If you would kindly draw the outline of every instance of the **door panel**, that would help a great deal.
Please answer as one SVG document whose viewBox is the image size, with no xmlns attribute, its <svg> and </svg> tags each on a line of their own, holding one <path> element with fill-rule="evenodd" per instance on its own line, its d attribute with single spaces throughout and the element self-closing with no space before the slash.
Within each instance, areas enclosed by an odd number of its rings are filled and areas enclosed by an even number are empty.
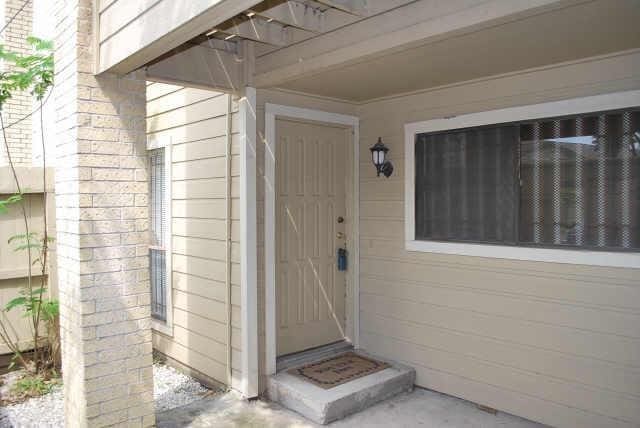
<svg viewBox="0 0 640 428">
<path fill-rule="evenodd" d="M 336 260 L 337 248 L 345 245 L 345 222 L 337 223 L 338 216 L 346 218 L 347 149 L 348 143 L 346 129 L 324 125 L 284 120 L 276 120 L 276 134 L 278 139 L 276 159 L 276 231 L 277 243 L 276 272 L 276 298 L 278 323 L 277 354 L 283 355 L 341 340 L 345 337 L 345 302 L 346 280 L 345 272 L 337 271 Z"/>
</svg>

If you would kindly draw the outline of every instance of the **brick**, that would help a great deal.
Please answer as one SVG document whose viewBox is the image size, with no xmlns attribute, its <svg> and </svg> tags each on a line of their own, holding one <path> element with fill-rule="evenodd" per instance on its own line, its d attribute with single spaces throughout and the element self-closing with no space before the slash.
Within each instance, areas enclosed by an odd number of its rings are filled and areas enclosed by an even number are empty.
<svg viewBox="0 0 640 428">
<path fill-rule="evenodd" d="M 129 181 L 136 180 L 135 171 L 131 169 L 122 169 L 100 168 L 92 168 L 92 180 L 117 181 Z M 133 199 L 132 197 L 131 206 L 133 203 Z"/>
<path fill-rule="evenodd" d="M 152 400 L 151 335 L 149 309 L 149 284 L 146 254 L 137 254 L 148 241 L 148 207 L 147 162 L 145 146 L 145 84 L 143 72 L 121 77 L 109 74 L 93 77 L 94 53 L 91 44 L 93 29 L 91 0 L 68 0 L 56 3 L 56 82 L 58 90 L 55 100 L 57 127 L 60 131 L 56 139 L 57 151 L 62 167 L 56 177 L 56 204 L 62 336 L 66 338 L 63 350 L 63 370 L 65 394 L 69 403 L 66 418 L 81 426 L 109 426 L 113 425 L 154 426 L 154 416 Z M 7 0 L 14 3 L 22 0 Z"/>
<path fill-rule="evenodd" d="M 112 385 L 112 387 L 107 389 L 102 389 L 98 391 L 94 391 L 87 395 L 87 405 L 102 403 L 104 401 L 112 400 L 115 398 L 119 398 L 127 395 L 128 385 Z"/>
<path fill-rule="evenodd" d="M 127 410 L 121 410 L 117 412 L 106 410 L 101 404 L 100 409 L 100 415 L 89 419 L 88 426 L 99 428 L 109 426 L 117 425 L 122 423 L 126 421 L 127 417 Z"/>
<path fill-rule="evenodd" d="M 93 207 L 120 207 L 125 206 L 129 207 L 134 205 L 134 195 L 130 194 L 112 194 L 106 193 L 108 194 L 97 194 L 92 196 Z"/>
<path fill-rule="evenodd" d="M 89 367 L 85 368 L 85 376 L 86 380 L 102 377 L 109 375 L 121 374 L 125 372 L 125 367 L 121 361 L 114 361 L 112 362 L 95 364 Z"/>
<path fill-rule="evenodd" d="M 102 299 L 95 303 L 96 310 L 105 311 L 109 310 L 131 308 L 137 306 L 139 303 L 139 298 L 136 296 L 123 296 L 115 299 Z M 122 337 L 119 338 L 122 339 Z"/>
<path fill-rule="evenodd" d="M 132 154 L 133 150 L 133 145 L 128 143 L 114 142 L 104 142 L 98 141 L 96 142 L 91 142 L 91 152 L 97 154 L 125 155 Z"/>
</svg>

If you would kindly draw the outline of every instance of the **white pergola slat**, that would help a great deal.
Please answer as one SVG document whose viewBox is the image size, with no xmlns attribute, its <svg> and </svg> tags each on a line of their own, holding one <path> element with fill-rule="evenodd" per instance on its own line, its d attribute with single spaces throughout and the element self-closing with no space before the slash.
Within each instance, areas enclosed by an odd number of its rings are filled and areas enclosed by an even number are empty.
<svg viewBox="0 0 640 428">
<path fill-rule="evenodd" d="M 324 32 L 324 22 L 325 14 L 320 10 L 303 3 L 297 1 L 289 0 L 269 8 L 262 10 L 260 9 L 250 10 L 260 16 L 283 24 L 315 33 L 320 33 Z"/>
<path fill-rule="evenodd" d="M 215 28 L 220 32 L 227 35 L 281 47 L 289 45 L 290 33 L 287 27 L 277 22 L 270 22 L 265 19 L 252 16 L 246 20 L 234 19 L 229 21 L 222 26 Z"/>
<path fill-rule="evenodd" d="M 353 15 L 364 17 L 368 16 L 369 13 L 364 0 L 315 0 L 317 2 Z"/>
</svg>

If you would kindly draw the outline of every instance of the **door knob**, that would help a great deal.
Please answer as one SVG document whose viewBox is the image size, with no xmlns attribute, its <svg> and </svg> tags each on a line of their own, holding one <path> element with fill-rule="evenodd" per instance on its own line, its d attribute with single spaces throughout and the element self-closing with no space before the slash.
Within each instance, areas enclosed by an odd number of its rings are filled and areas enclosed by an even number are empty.
<svg viewBox="0 0 640 428">
<path fill-rule="evenodd" d="M 337 238 L 340 239 L 344 239 L 345 236 L 344 233 L 340 232 L 337 232 Z"/>
</svg>

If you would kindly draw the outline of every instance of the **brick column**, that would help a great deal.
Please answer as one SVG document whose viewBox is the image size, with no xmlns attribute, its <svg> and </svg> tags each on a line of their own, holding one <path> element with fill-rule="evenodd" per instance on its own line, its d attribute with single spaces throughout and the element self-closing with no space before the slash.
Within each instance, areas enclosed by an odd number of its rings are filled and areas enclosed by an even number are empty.
<svg viewBox="0 0 640 428">
<path fill-rule="evenodd" d="M 33 99 L 28 91 L 16 92 L 3 106 L 3 118 L 6 125 L 16 123 L 6 130 L 7 140 L 14 165 L 19 166 L 31 166 L 31 157 L 32 131 L 30 118 L 23 119 L 33 110 Z M 32 1 L 27 2 L 25 6 L 24 0 L 4 0 L 4 18 L 3 27 L 15 14 L 15 19 L 11 22 L 0 36 L 2 42 L 8 51 L 23 54 L 29 53 L 30 49 L 25 39 L 32 34 Z M 5 150 L 0 150 L 0 164 L 6 164 L 6 157 Z M 7 72 L 9 67 L 5 65 Z"/>
<path fill-rule="evenodd" d="M 148 238 L 145 127 L 145 77 L 140 71 L 121 78 L 113 75 L 93 76 L 93 56 L 91 44 L 92 0 L 58 0 L 56 4 L 56 86 L 54 96 L 56 111 L 57 157 L 56 180 L 57 242 L 61 319 L 66 425 L 72 427 L 116 425 L 149 426 L 154 425 L 150 301 L 147 252 Z"/>
</svg>

